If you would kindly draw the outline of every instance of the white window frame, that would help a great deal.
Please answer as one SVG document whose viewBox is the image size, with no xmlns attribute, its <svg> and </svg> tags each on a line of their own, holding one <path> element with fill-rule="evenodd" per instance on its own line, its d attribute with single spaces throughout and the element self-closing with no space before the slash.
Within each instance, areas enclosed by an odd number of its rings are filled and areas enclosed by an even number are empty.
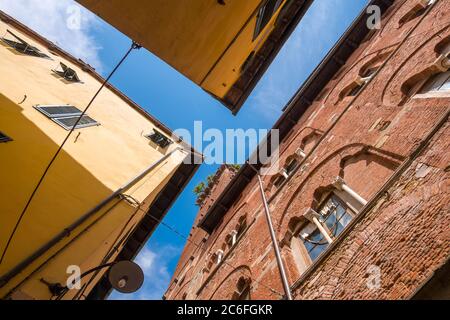
<svg viewBox="0 0 450 320">
<path fill-rule="evenodd" d="M 220 249 L 220 250 L 217 251 L 216 256 L 216 264 L 218 265 L 222 263 L 224 256 L 224 251 Z"/>
<path fill-rule="evenodd" d="M 79 118 L 79 116 L 73 116 L 69 117 L 65 117 L 51 118 L 52 122 L 53 121 L 65 129 L 65 130 L 69 131 L 74 127 L 72 126 L 68 126 L 61 121 L 62 120 L 72 118 Z M 84 124 L 80 124 L 79 122 L 75 128 L 76 129 L 80 129 L 89 127 L 98 126 L 100 125 L 97 121 L 90 117 L 86 115 L 83 115 L 81 120 L 80 119 L 80 123 L 83 118 L 84 119 L 88 118 L 93 121 L 92 122 Z"/>
<path fill-rule="evenodd" d="M 82 115 L 82 111 L 78 109 L 80 112 L 67 113 L 55 114 L 51 114 L 47 112 L 44 108 L 48 108 L 57 107 L 59 108 L 64 107 L 71 107 L 76 108 L 75 106 L 69 105 L 37 105 L 33 107 L 38 111 L 57 124 L 63 128 L 68 131 L 72 130 L 73 126 L 68 126 L 61 121 L 62 120 L 72 118 L 78 118 Z M 80 129 L 95 126 L 99 126 L 100 124 L 99 122 L 87 115 L 83 115 L 82 118 L 89 118 L 92 122 L 84 124 L 77 124 L 76 129 Z"/>
<path fill-rule="evenodd" d="M 230 241 L 231 247 L 234 247 L 236 245 L 238 238 L 238 231 L 234 230 L 230 233 Z"/>
</svg>

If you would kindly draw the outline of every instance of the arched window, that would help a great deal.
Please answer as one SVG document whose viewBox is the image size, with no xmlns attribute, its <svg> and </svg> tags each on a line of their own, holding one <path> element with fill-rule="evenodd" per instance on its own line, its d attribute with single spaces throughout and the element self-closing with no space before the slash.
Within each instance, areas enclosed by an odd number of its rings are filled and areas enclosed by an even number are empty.
<svg viewBox="0 0 450 320">
<path fill-rule="evenodd" d="M 371 79 L 373 78 L 380 67 L 380 65 L 372 67 L 371 67 L 364 70 L 362 74 L 352 83 L 345 88 L 344 89 L 339 95 L 339 99 L 342 100 L 347 97 L 352 97 L 357 96 Z"/>
<path fill-rule="evenodd" d="M 405 24 L 419 17 L 425 13 L 427 11 L 428 7 L 435 3 L 436 0 L 418 0 L 416 5 L 402 17 L 399 21 L 399 26 L 401 27 Z"/>
<path fill-rule="evenodd" d="M 419 94 L 436 93 L 450 93 L 450 71 L 446 71 L 446 72 L 439 73 L 434 75 L 430 78 L 428 80 L 424 85 L 419 92 Z"/>
<path fill-rule="evenodd" d="M 344 201 L 332 192 L 329 197 L 323 202 L 318 211 L 311 210 L 305 215 L 309 222 L 301 227 L 298 234 L 306 249 L 311 260 L 315 261 L 319 255 L 323 252 L 344 229 L 349 223 L 356 213 L 351 211 Z"/>
<path fill-rule="evenodd" d="M 298 244 L 294 249 L 301 250 L 300 254 L 297 253 L 297 260 L 301 261 L 301 269 L 304 270 L 307 265 L 315 261 L 343 231 L 357 214 L 368 202 L 347 186 L 341 178 L 337 178 L 331 190 L 324 194 L 316 209 L 309 209 L 298 222 L 294 232 L 294 239 L 298 239 L 304 248 L 299 249 Z"/>
<path fill-rule="evenodd" d="M 251 281 L 248 279 L 242 277 L 242 278 L 239 279 L 235 293 L 233 295 L 232 300 L 251 300 Z"/>
<path fill-rule="evenodd" d="M 289 157 L 286 162 L 286 164 L 284 168 L 284 170 L 289 177 L 295 170 L 298 167 L 299 163 L 299 162 L 296 156 L 292 157 Z"/>
<path fill-rule="evenodd" d="M 284 175 L 280 173 L 272 177 L 272 179 L 271 179 L 267 189 L 270 193 L 274 192 L 281 187 L 282 184 L 286 181 L 287 177 Z"/>
<path fill-rule="evenodd" d="M 450 41 L 443 43 L 442 47 L 441 44 L 437 52 L 439 55 L 438 59 L 428 68 L 408 79 L 402 86 L 402 91 L 405 101 L 412 97 L 418 98 L 437 97 L 444 95 L 446 98 L 450 93 Z"/>
</svg>

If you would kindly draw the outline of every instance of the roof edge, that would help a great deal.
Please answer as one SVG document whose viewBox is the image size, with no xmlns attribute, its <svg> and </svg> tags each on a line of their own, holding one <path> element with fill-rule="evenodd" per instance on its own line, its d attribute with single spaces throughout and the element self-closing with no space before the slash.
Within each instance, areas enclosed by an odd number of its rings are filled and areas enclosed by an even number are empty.
<svg viewBox="0 0 450 320">
<path fill-rule="evenodd" d="M 34 39 L 51 52 L 61 56 L 69 61 L 93 77 L 102 84 L 106 79 L 98 73 L 94 68 L 85 62 L 75 57 L 49 40 L 30 28 L 0 9 L 0 20 L 7 24 L 12 26 Z M 144 109 L 116 87 L 109 82 L 104 86 L 109 89 L 131 107 L 143 116 L 152 122 L 156 127 L 172 137 L 176 138 L 178 143 L 182 144 L 187 149 L 199 154 L 193 147 L 174 134 L 172 129 L 163 124 L 163 123 Z"/>
<path fill-rule="evenodd" d="M 392 6 L 395 0 L 371 0 L 338 41 L 297 91 L 285 107 L 282 114 L 273 127 L 273 129 L 279 129 L 281 142 L 284 139 L 297 122 L 307 110 L 315 99 L 325 87 L 342 66 L 359 46 L 370 31 L 367 27 L 366 23 L 367 17 L 367 8 L 372 5 L 379 5 L 383 14 Z M 217 199 L 199 223 L 198 226 L 207 232 L 211 233 L 221 218 L 233 204 L 233 196 L 240 193 L 245 188 L 255 175 L 255 170 L 245 163 L 234 178 Z M 260 162 L 252 166 L 258 169 L 262 166 Z"/>
</svg>

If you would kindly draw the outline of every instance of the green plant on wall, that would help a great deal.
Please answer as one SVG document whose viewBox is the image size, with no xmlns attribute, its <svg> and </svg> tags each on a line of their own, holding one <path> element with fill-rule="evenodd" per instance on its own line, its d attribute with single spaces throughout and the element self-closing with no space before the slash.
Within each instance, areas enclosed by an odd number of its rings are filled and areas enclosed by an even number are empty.
<svg viewBox="0 0 450 320">
<path fill-rule="evenodd" d="M 195 195 L 196 194 L 199 197 L 204 192 L 206 188 L 206 186 L 204 182 L 200 182 L 194 189 L 193 191 Z"/>
<path fill-rule="evenodd" d="M 206 178 L 206 182 L 201 182 L 197 185 L 195 187 L 193 191 L 196 196 L 197 196 L 196 203 L 200 207 L 207 196 L 208 196 L 210 192 L 213 185 L 217 182 L 217 178 L 218 178 L 216 174 L 211 174 Z M 241 166 L 242 165 L 228 165 L 227 167 L 233 171 L 236 172 L 240 170 Z"/>
</svg>

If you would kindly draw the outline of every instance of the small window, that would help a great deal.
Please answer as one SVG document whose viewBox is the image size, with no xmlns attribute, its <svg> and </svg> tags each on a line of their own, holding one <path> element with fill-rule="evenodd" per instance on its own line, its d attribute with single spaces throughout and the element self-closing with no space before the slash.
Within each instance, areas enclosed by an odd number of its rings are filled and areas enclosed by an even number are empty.
<svg viewBox="0 0 450 320">
<path fill-rule="evenodd" d="M 243 300 L 241 301 L 247 300 L 251 300 L 251 298 L 250 294 L 251 290 L 250 281 L 246 279 L 242 278 L 238 280 L 237 289 L 233 297 L 233 300 Z"/>
<path fill-rule="evenodd" d="M 35 109 L 39 111 L 46 116 L 65 129 L 70 130 L 76 125 L 75 129 L 79 129 L 99 125 L 99 123 L 87 115 L 83 115 L 80 120 L 80 118 L 82 111 L 77 108 L 73 106 L 61 106 L 48 105 L 44 106 L 35 106 Z"/>
<path fill-rule="evenodd" d="M 0 143 L 4 143 L 12 141 L 12 139 L 6 135 L 4 133 L 0 132 Z"/>
<path fill-rule="evenodd" d="M 372 67 L 374 68 L 369 68 L 365 70 L 361 76 L 364 78 L 369 78 L 373 77 L 379 68 L 380 67 Z"/>
<path fill-rule="evenodd" d="M 260 9 L 257 16 L 256 26 L 253 39 L 254 40 L 257 38 L 267 25 L 270 21 L 275 12 L 277 11 L 280 6 L 282 2 L 282 0 L 267 0 L 263 6 Z"/>
<path fill-rule="evenodd" d="M 37 57 L 50 59 L 51 58 L 47 55 L 43 53 L 37 48 L 31 45 L 25 41 L 9 30 L 7 30 L 7 34 L 8 34 L 14 38 L 14 40 L 8 39 L 6 37 L 2 37 L 1 40 L 9 46 L 19 52 L 28 55 Z"/>
<path fill-rule="evenodd" d="M 353 97 L 359 94 L 363 88 L 364 86 L 364 84 L 359 84 L 355 86 L 349 91 L 350 92 L 346 95 L 349 96 Z"/>
<path fill-rule="evenodd" d="M 399 24 L 401 26 L 419 17 L 425 13 L 427 11 L 428 7 L 434 4 L 435 0 L 421 0 L 421 1 L 405 15 L 400 19 Z"/>
<path fill-rule="evenodd" d="M 276 188 L 279 188 L 283 183 L 286 179 L 283 175 L 279 175 L 281 176 L 278 176 L 275 180 L 273 184 Z"/>
<path fill-rule="evenodd" d="M 445 72 L 441 73 L 435 75 L 428 80 L 425 84 L 420 91 L 420 94 L 436 92 L 450 92 L 450 71 Z"/>
<path fill-rule="evenodd" d="M 319 217 L 313 222 L 308 223 L 300 229 L 299 236 L 305 247 L 311 260 L 314 261 L 319 257 L 321 253 L 327 249 L 330 243 L 329 239 L 335 239 L 344 229 L 350 222 L 352 220 L 353 216 L 350 209 L 336 195 L 332 194 L 324 203 L 320 208 L 318 215 Z M 318 224 L 320 224 L 321 228 L 320 229 Z"/>
<path fill-rule="evenodd" d="M 346 97 L 350 96 L 352 97 L 356 96 L 363 90 L 367 83 L 369 83 L 375 75 L 378 70 L 381 66 L 377 66 L 375 67 L 369 68 L 363 72 L 363 74 L 355 81 L 349 86 L 348 86 L 341 92 L 340 97 L 341 100 Z"/>
<path fill-rule="evenodd" d="M 288 176 L 289 176 L 294 172 L 297 167 L 299 163 L 297 160 L 298 159 L 293 159 L 286 165 L 285 170 Z"/>
<path fill-rule="evenodd" d="M 168 147 L 169 145 L 173 144 L 173 141 L 168 138 L 163 134 L 156 130 L 152 130 L 155 131 L 151 134 L 146 136 L 147 138 L 156 144 L 163 149 Z"/>
<path fill-rule="evenodd" d="M 75 70 L 74 70 L 70 68 L 66 65 L 64 63 L 60 63 L 60 68 L 53 70 L 52 71 L 59 76 L 67 81 L 75 83 L 81 82 Z"/>
</svg>

